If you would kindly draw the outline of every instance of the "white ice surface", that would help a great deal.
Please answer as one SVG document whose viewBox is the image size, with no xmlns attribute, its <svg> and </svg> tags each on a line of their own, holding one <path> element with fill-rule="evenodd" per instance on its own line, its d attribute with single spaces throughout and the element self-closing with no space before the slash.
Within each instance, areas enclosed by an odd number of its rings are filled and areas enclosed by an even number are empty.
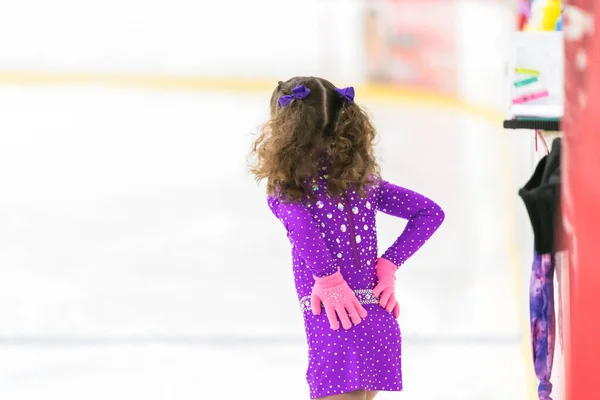
<svg viewBox="0 0 600 400">
<path fill-rule="evenodd" d="M 82 87 L 64 88 L 0 87 L 0 400 L 187 399 L 308 399 L 305 380 L 306 356 L 302 323 L 293 286 L 288 243 L 281 225 L 268 211 L 262 190 L 246 171 L 246 156 L 254 132 L 266 116 L 269 95 L 179 92 Z M 428 244 L 403 267 L 398 276 L 398 295 L 400 300 L 405 392 L 401 394 L 381 394 L 381 399 L 432 400 L 526 399 L 527 361 L 524 357 L 515 271 L 510 219 L 514 217 L 506 185 L 501 132 L 489 122 L 455 111 L 419 107 L 367 104 L 380 133 L 379 150 L 385 179 L 425 194 L 439 202 L 447 213 L 445 224 Z M 380 250 L 390 244 L 400 232 L 405 222 L 379 215 Z"/>
</svg>

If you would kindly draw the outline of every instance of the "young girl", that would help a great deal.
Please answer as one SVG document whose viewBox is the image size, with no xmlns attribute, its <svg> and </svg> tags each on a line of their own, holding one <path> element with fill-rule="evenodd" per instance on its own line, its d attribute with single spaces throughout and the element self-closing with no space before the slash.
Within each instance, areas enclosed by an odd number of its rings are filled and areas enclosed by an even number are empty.
<svg viewBox="0 0 600 400">
<path fill-rule="evenodd" d="M 359 400 L 373 399 L 378 391 L 402 391 L 401 360 L 401 336 L 398 323 L 399 307 L 394 295 L 395 271 L 428 240 L 444 220 L 444 213 L 436 203 L 417 193 L 381 180 L 373 149 L 375 130 L 366 114 L 354 101 L 354 88 L 339 89 L 325 79 L 313 77 L 297 77 L 278 84 L 271 97 L 271 119 L 265 124 L 253 146 L 252 153 L 257 159 L 252 171 L 258 180 L 267 179 L 268 205 L 275 216 L 283 223 L 292 246 L 293 267 L 296 288 L 304 319 L 309 351 L 307 378 L 312 399 Z M 378 258 L 376 211 L 407 219 L 407 226 L 394 244 Z"/>
</svg>

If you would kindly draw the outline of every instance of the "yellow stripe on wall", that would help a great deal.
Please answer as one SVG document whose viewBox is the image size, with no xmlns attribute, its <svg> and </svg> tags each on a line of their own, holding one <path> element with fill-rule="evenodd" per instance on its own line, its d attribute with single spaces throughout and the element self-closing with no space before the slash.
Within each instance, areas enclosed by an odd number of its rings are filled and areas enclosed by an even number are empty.
<svg viewBox="0 0 600 400">
<path fill-rule="evenodd" d="M 276 86 L 278 80 L 272 79 L 240 78 L 193 76 L 148 75 L 140 74 L 123 74 L 95 72 L 54 72 L 0 71 L 0 85 L 58 86 L 104 85 L 124 87 L 136 87 L 169 90 L 195 91 L 200 90 L 226 92 L 243 92 L 270 93 Z M 503 115 L 496 110 L 467 103 L 453 96 L 439 94 L 435 92 L 418 89 L 399 88 L 395 86 L 383 84 L 368 84 L 355 87 L 363 99 L 387 103 L 418 104 L 430 105 L 434 103 L 436 107 L 442 106 L 460 109 L 469 113 L 491 120 L 495 123 L 500 123 Z"/>
<path fill-rule="evenodd" d="M 196 91 L 212 91 L 236 93 L 263 93 L 268 94 L 276 87 L 277 79 L 232 78 L 130 74 L 119 74 L 96 72 L 80 73 L 76 72 L 54 73 L 46 72 L 0 71 L 0 85 L 45 86 L 70 86 L 101 85 L 135 88 L 147 88 L 165 90 Z M 448 108 L 485 119 L 500 129 L 503 115 L 497 110 L 468 103 L 458 98 L 424 90 L 404 88 L 388 85 L 367 84 L 355 87 L 363 100 L 388 104 L 419 105 L 438 108 Z M 521 325 L 523 359 L 528 367 L 528 398 L 532 400 L 537 399 L 537 381 L 533 371 L 530 346 L 529 317 L 523 308 L 525 297 L 521 292 L 525 282 L 520 266 L 515 223 L 511 220 L 511 236 L 509 240 L 515 289 Z M 509 152 L 508 137 L 504 133 L 502 141 L 504 184 L 507 195 L 515 190 L 512 177 L 513 172 Z M 516 215 L 512 201 L 507 197 L 510 214 Z"/>
</svg>

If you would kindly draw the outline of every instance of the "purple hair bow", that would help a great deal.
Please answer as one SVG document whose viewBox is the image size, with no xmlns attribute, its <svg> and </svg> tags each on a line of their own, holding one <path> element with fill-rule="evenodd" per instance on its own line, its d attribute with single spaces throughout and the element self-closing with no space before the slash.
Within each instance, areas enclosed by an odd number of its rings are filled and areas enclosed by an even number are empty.
<svg viewBox="0 0 600 400">
<path fill-rule="evenodd" d="M 336 92 L 340 94 L 347 102 L 352 103 L 354 100 L 355 93 L 353 87 L 347 87 L 341 89 L 335 88 Z"/>
<path fill-rule="evenodd" d="M 297 85 L 292 91 L 292 95 L 287 95 L 280 97 L 278 103 L 280 107 L 286 106 L 293 100 L 300 100 L 305 98 L 310 93 L 310 89 L 309 89 L 302 85 Z"/>
</svg>

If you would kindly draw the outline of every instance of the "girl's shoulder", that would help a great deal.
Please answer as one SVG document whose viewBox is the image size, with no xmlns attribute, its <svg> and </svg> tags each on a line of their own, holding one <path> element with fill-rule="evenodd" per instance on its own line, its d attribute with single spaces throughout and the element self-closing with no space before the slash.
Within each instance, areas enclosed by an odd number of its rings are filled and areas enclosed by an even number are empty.
<svg viewBox="0 0 600 400">
<path fill-rule="evenodd" d="M 267 202 L 269 206 L 274 213 L 281 207 L 291 209 L 306 208 L 310 208 L 310 199 L 307 197 L 300 200 L 295 200 L 287 199 L 279 192 L 267 194 Z"/>
</svg>

